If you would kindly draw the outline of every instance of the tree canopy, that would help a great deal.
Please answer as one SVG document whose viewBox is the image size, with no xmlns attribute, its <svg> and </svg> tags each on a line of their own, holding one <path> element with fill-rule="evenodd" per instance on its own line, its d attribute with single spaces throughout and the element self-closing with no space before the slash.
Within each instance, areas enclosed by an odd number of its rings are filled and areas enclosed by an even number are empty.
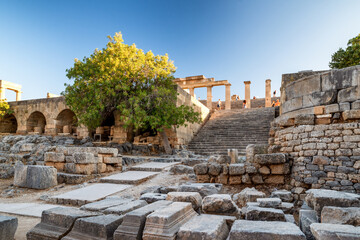
<svg viewBox="0 0 360 240">
<path fill-rule="evenodd" d="M 330 64 L 329 62 L 329 67 L 333 69 L 335 68 L 338 69 L 358 65 L 360 64 L 360 33 L 359 35 L 349 40 L 347 46 L 346 50 L 345 50 L 341 48 L 332 55 L 332 58 Z"/>
<path fill-rule="evenodd" d="M 5 99 L 1 99 L 3 100 L 0 100 L 0 119 L 1 119 L 7 115 L 12 113 L 12 110 L 11 110 L 9 105 Z"/>
<path fill-rule="evenodd" d="M 121 120 L 125 127 L 131 126 L 135 129 L 148 127 L 161 132 L 163 127 L 178 126 L 186 124 L 188 122 L 200 122 L 200 114 L 194 111 L 193 107 L 187 106 L 176 106 L 177 94 L 178 94 L 173 82 L 173 75 L 176 69 L 173 63 L 166 54 L 162 56 L 158 55 L 154 55 L 151 51 L 145 53 L 134 45 L 128 45 L 124 43 L 121 33 L 116 33 L 114 37 L 110 37 L 106 47 L 101 50 L 96 49 L 89 57 L 84 57 L 82 61 L 76 59 L 73 67 L 67 70 L 67 77 L 75 82 L 72 84 L 65 84 L 66 88 L 63 94 L 66 100 L 66 104 L 74 111 L 78 118 L 79 124 L 83 124 L 91 129 L 98 127 L 106 117 L 113 113 L 117 109 L 122 117 Z"/>
</svg>

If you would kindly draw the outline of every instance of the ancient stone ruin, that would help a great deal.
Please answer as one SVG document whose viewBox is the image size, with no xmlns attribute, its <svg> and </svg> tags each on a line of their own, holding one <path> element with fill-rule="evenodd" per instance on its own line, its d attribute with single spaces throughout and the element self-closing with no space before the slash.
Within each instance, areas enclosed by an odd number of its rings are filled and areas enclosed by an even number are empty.
<svg viewBox="0 0 360 240">
<path fill-rule="evenodd" d="M 176 79 L 179 95 L 177 104 L 193 105 L 202 115 L 203 124 L 191 124 L 185 127 L 167 129 L 167 135 L 174 150 L 172 155 L 162 154 L 161 137 L 145 131 L 131 136 L 131 131 L 123 128 L 115 111 L 94 133 L 76 124 L 76 117 L 66 105 L 62 97 L 11 102 L 14 113 L 0 122 L 0 176 L 3 180 L 0 197 L 0 236 L 11 240 L 15 236 L 21 239 L 64 239 L 71 240 L 94 239 L 143 239 L 147 240 L 164 239 L 257 239 L 304 240 L 360 239 L 360 66 L 340 70 L 320 71 L 306 71 L 282 75 L 281 107 L 272 107 L 271 81 L 266 79 L 266 93 L 264 99 L 250 99 L 250 82 L 245 82 L 246 109 L 238 98 L 231 98 L 229 82 L 198 76 Z M 221 109 L 216 109 L 211 94 L 213 86 L 226 85 L 226 103 Z M 194 88 L 206 87 L 208 91 L 207 99 L 199 101 L 194 94 Z M 31 218 L 33 225 L 19 227 L 25 218 Z"/>
</svg>

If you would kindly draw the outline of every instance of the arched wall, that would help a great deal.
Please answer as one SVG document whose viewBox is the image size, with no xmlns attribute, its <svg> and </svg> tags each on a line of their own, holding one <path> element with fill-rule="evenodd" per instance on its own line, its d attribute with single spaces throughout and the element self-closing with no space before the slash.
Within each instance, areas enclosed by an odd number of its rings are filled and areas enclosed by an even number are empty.
<svg viewBox="0 0 360 240">
<path fill-rule="evenodd" d="M 16 117 L 12 114 L 4 116 L 4 118 L 0 120 L 0 133 L 16 133 L 18 124 L 17 123 Z"/>
</svg>

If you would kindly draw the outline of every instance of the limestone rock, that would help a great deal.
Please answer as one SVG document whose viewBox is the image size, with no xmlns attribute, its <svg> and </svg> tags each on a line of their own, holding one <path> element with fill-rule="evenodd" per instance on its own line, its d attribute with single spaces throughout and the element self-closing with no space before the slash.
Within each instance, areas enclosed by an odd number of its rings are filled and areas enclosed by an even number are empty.
<svg viewBox="0 0 360 240">
<path fill-rule="evenodd" d="M 56 240 L 54 239 L 59 239 L 63 236 L 70 231 L 74 223 L 78 218 L 85 217 L 97 216 L 101 214 L 92 212 L 84 211 L 79 210 L 75 208 L 71 208 L 57 207 L 58 208 L 53 208 L 42 212 L 41 222 L 38 224 L 27 233 L 27 240 L 51 239 Z"/>
<path fill-rule="evenodd" d="M 359 227 L 355 227 L 351 225 L 332 224 L 326 223 L 314 223 L 310 226 L 313 236 L 318 240 L 323 240 L 342 239 L 351 240 L 360 239 L 360 229 Z"/>
<path fill-rule="evenodd" d="M 232 175 L 241 175 L 245 174 L 245 168 L 244 164 L 240 164 L 242 163 L 238 164 L 230 164 L 229 169 L 229 174 Z"/>
<path fill-rule="evenodd" d="M 116 230 L 114 234 L 114 240 L 123 240 L 132 239 L 141 240 L 142 238 L 144 228 L 147 216 L 155 211 L 163 208 L 173 203 L 169 201 L 158 201 L 130 212 L 125 215 L 122 223 Z"/>
<path fill-rule="evenodd" d="M 330 207 L 326 206 L 322 209 L 321 216 L 321 221 L 322 223 L 341 224 L 347 224 L 356 226 L 360 226 L 360 208 L 358 207 L 350 207 L 346 208 L 336 207 Z"/>
<path fill-rule="evenodd" d="M 102 200 L 84 205 L 80 208 L 81 210 L 96 211 L 101 211 L 107 208 L 116 206 L 121 205 L 132 201 L 135 199 L 132 197 L 108 197 L 103 200 Z"/>
<path fill-rule="evenodd" d="M 112 214 L 123 215 L 129 212 L 144 206 L 147 205 L 147 202 L 143 200 L 134 200 L 136 201 L 131 201 L 120 205 L 107 208 L 104 210 L 102 211 L 106 214 Z"/>
<path fill-rule="evenodd" d="M 98 163 L 98 159 L 94 157 L 94 154 L 85 152 L 81 153 L 78 152 L 73 154 L 74 163 L 81 164 L 85 164 Z"/>
<path fill-rule="evenodd" d="M 282 202 L 280 198 L 261 198 L 257 199 L 258 204 L 259 202 L 259 207 L 272 208 L 276 208 L 280 207 Z"/>
<path fill-rule="evenodd" d="M 279 198 L 284 202 L 292 202 L 294 200 L 293 196 L 291 192 L 286 190 L 276 190 L 271 193 L 271 197 L 274 198 Z"/>
<path fill-rule="evenodd" d="M 254 188 L 244 188 L 240 193 L 236 194 L 234 194 L 233 199 L 236 204 L 240 207 L 244 207 L 245 206 L 247 202 L 256 202 L 258 198 L 263 198 L 265 197 L 265 193 L 259 191 Z"/>
<path fill-rule="evenodd" d="M 171 240 L 175 239 L 177 233 L 182 225 L 198 214 L 193 210 L 191 203 L 178 202 L 174 202 L 168 206 L 154 212 L 147 216 L 147 218 L 143 235 L 143 240 L 156 240 L 160 239 L 167 240 L 167 239 Z"/>
<path fill-rule="evenodd" d="M 229 240 L 248 239 L 268 240 L 272 239 L 281 240 L 306 240 L 305 236 L 295 224 L 287 222 L 276 222 L 256 221 L 236 220 L 233 225 L 230 232 L 229 236 Z"/>
<path fill-rule="evenodd" d="M 200 175 L 204 175 L 208 173 L 208 164 L 204 163 L 200 163 L 202 164 L 197 164 L 193 167 L 195 174 Z"/>
<path fill-rule="evenodd" d="M 206 196 L 203 200 L 202 209 L 204 213 L 211 214 L 230 215 L 234 216 L 238 216 L 240 213 L 240 211 L 237 206 L 232 200 L 230 195 L 226 194 L 214 194 L 212 195 Z"/>
<path fill-rule="evenodd" d="M 175 165 L 170 168 L 169 172 L 175 175 L 184 174 L 194 174 L 194 171 L 193 167 L 182 165 Z"/>
<path fill-rule="evenodd" d="M 297 125 L 314 125 L 315 117 L 315 115 L 313 114 L 299 114 L 295 117 L 294 122 L 294 124 Z"/>
<path fill-rule="evenodd" d="M 268 145 L 266 144 L 249 144 L 246 148 L 246 161 L 250 163 L 254 162 L 254 156 L 257 154 L 265 154 L 267 153 Z"/>
<path fill-rule="evenodd" d="M 40 189 L 46 189 L 57 185 L 57 170 L 53 167 L 33 165 L 25 166 L 18 163 L 15 168 L 14 185 L 16 186 L 29 188 Z"/>
<path fill-rule="evenodd" d="M 81 218 L 76 220 L 74 226 L 70 232 L 70 233 L 65 236 L 62 240 L 71 240 L 100 239 L 109 240 L 113 238 L 113 235 L 116 229 L 121 223 L 123 220 L 123 216 L 115 215 L 103 215 L 99 216 Z"/>
<path fill-rule="evenodd" d="M 63 153 L 51 152 L 46 152 L 44 155 L 44 161 L 47 162 L 65 162 L 65 155 Z"/>
<path fill-rule="evenodd" d="M 14 236 L 18 226 L 18 220 L 16 217 L 4 216 L 0 216 L 0 235 L 1 239 L 7 240 L 11 240 L 14 239 Z"/>
<path fill-rule="evenodd" d="M 179 185 L 178 192 L 199 192 L 202 198 L 209 195 L 216 194 L 220 192 L 222 188 L 222 184 L 214 183 L 216 184 L 210 183 L 187 183 L 189 184 L 184 184 L 180 186 Z"/>
<path fill-rule="evenodd" d="M 144 200 L 148 203 L 151 203 L 162 200 L 165 200 L 167 195 L 166 194 L 154 193 L 146 193 L 140 196 L 140 200 Z"/>
<path fill-rule="evenodd" d="M 348 207 L 360 207 L 360 195 L 356 194 L 349 193 L 323 189 L 311 189 L 306 192 L 307 194 L 305 198 L 305 200 L 309 207 L 312 207 L 317 213 L 319 217 L 324 206 Z"/>
<path fill-rule="evenodd" d="M 193 240 L 197 239 L 206 240 L 225 240 L 229 233 L 229 229 L 226 223 L 225 218 L 221 216 L 213 215 L 202 214 L 202 215 L 194 217 L 182 226 L 181 226 L 177 235 L 177 240 Z"/>
<path fill-rule="evenodd" d="M 210 156 L 208 160 L 209 163 L 226 164 L 230 164 L 231 162 L 231 158 L 228 156 L 220 155 L 216 155 L 214 156 Z"/>
<path fill-rule="evenodd" d="M 193 205 L 191 206 L 196 210 L 200 208 L 202 204 L 202 199 L 200 194 L 196 192 L 169 192 L 167 195 L 166 200 L 176 202 L 189 202 Z"/>
<path fill-rule="evenodd" d="M 283 153 L 274 153 L 270 154 L 261 154 L 255 155 L 255 162 L 261 165 L 269 165 L 286 163 L 287 161 L 287 155 Z"/>
<path fill-rule="evenodd" d="M 265 221 L 286 221 L 284 212 L 282 210 L 278 209 L 268 208 L 264 208 L 252 206 L 248 206 L 246 210 L 246 214 L 245 218 L 246 220 Z"/>
<path fill-rule="evenodd" d="M 316 212 L 313 210 L 304 209 L 300 209 L 299 214 L 299 226 L 302 231 L 306 236 L 307 239 L 312 240 L 314 239 L 313 235 L 311 231 L 310 226 L 313 223 L 317 223 L 319 222 L 318 219 Z"/>
</svg>

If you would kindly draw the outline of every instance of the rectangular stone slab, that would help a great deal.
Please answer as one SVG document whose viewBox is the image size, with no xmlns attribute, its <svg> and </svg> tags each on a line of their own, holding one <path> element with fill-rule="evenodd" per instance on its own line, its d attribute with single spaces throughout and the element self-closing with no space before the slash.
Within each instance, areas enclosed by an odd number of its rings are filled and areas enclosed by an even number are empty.
<svg viewBox="0 0 360 240">
<path fill-rule="evenodd" d="M 130 170 L 135 171 L 147 171 L 160 172 L 166 168 L 171 167 L 171 166 L 179 164 L 180 163 L 173 163 L 175 162 L 170 163 L 156 162 L 147 162 L 149 163 L 144 163 L 134 166 L 131 167 Z"/>
<path fill-rule="evenodd" d="M 127 171 L 129 172 L 124 172 L 116 174 L 106 177 L 100 179 L 101 182 L 109 183 L 124 184 L 138 184 L 147 180 L 153 177 L 159 173 L 155 172 L 137 171 L 136 171 Z"/>
<path fill-rule="evenodd" d="M 310 228 L 312 233 L 316 240 L 317 239 L 321 240 L 323 239 L 327 240 L 338 239 L 351 240 L 360 239 L 360 227 L 355 227 L 351 225 L 336 224 L 320 223 L 314 223 L 309 226 L 311 227 Z"/>
<path fill-rule="evenodd" d="M 229 228 L 226 222 L 226 218 L 217 215 L 213 215 L 203 214 L 204 215 L 195 216 L 182 226 L 181 226 L 177 235 L 177 240 L 189 240 L 193 239 L 210 240 L 214 239 L 219 240 L 225 240 L 229 233 Z"/>
<path fill-rule="evenodd" d="M 10 239 L 14 239 L 14 236 L 18 226 L 18 220 L 16 217 L 4 216 L 0 216 L 0 239 L 4 239 L 5 240 Z"/>
<path fill-rule="evenodd" d="M 159 240 L 157 239 L 165 240 L 169 239 L 173 240 L 176 236 L 176 234 L 181 226 L 188 221 L 197 214 L 193 209 L 191 203 L 179 202 L 174 202 L 168 206 L 154 212 L 147 216 L 147 218 L 143 235 L 143 240 Z"/>
<path fill-rule="evenodd" d="M 41 217 L 43 211 L 47 210 L 52 208 L 59 207 L 58 205 L 47 204 L 29 203 L 0 203 L 0 212 L 8 213 L 13 214 L 24 216 L 39 217 Z"/>
<path fill-rule="evenodd" d="M 112 214 L 123 215 L 129 212 L 144 206 L 147 205 L 147 202 L 143 200 L 134 200 L 136 201 L 131 201 L 120 205 L 108 208 L 102 211 L 106 214 Z"/>
<path fill-rule="evenodd" d="M 62 238 L 64 240 L 105 240 L 112 239 L 115 229 L 120 225 L 123 220 L 123 216 L 115 215 L 102 215 L 98 216 L 76 219 L 74 226 L 69 234 Z"/>
<path fill-rule="evenodd" d="M 132 201 L 135 199 L 132 197 L 125 198 L 123 197 L 107 197 L 106 199 L 84 205 L 80 208 L 81 210 L 96 211 L 101 211 L 106 209 L 107 208 L 116 206 L 121 205 Z"/>
<path fill-rule="evenodd" d="M 87 203 L 93 202 L 104 198 L 109 195 L 122 191 L 130 187 L 130 185 L 114 184 L 102 183 L 98 183 L 89 186 L 71 191 L 66 193 L 51 197 L 51 199 L 55 199 L 58 203 L 69 203 L 75 205 L 81 205 Z"/>
<path fill-rule="evenodd" d="M 301 231 L 295 224 L 286 222 L 280 222 L 254 221 L 240 220 L 236 220 L 233 225 L 230 232 L 229 236 L 229 240 L 255 239 L 260 240 L 268 240 L 272 239 L 281 240 L 306 240 L 305 235 Z"/>
<path fill-rule="evenodd" d="M 42 213 L 41 222 L 38 224 L 27 233 L 27 240 L 42 240 L 55 239 L 59 239 L 67 234 L 71 229 L 75 221 L 79 218 L 83 217 L 87 217 L 99 215 L 98 213 L 84 211 L 74 208 L 70 208 L 58 207 L 47 210 Z"/>
<path fill-rule="evenodd" d="M 171 204 L 173 202 L 169 201 L 161 200 L 163 201 L 158 201 L 135 210 L 126 214 L 122 223 L 117 229 L 114 234 L 114 240 L 141 240 L 142 238 L 144 228 L 146 219 L 147 216 L 156 210 L 163 208 Z"/>
</svg>

